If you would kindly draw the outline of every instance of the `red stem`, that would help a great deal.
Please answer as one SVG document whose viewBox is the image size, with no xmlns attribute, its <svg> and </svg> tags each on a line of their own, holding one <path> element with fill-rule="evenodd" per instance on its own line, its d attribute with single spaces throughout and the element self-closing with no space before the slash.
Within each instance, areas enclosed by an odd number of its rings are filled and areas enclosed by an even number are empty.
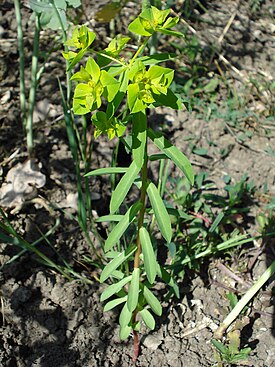
<svg viewBox="0 0 275 367">
<path fill-rule="evenodd" d="M 135 330 L 133 330 L 134 342 L 134 348 L 132 360 L 133 360 L 134 364 L 136 364 L 139 353 L 139 343 L 138 332 Z"/>
<path fill-rule="evenodd" d="M 191 211 L 188 212 L 197 218 L 202 219 L 205 223 L 208 228 L 211 224 L 211 222 L 205 217 L 201 214 L 200 213 L 196 213 Z"/>
</svg>

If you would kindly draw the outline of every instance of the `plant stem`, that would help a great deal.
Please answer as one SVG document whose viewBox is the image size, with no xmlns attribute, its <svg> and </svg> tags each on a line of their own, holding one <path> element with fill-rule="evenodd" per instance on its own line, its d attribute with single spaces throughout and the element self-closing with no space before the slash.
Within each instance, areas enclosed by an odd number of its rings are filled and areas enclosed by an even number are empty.
<svg viewBox="0 0 275 367">
<path fill-rule="evenodd" d="M 144 150 L 144 159 L 143 164 L 141 170 L 141 182 L 142 180 L 140 201 L 142 205 L 139 215 L 138 222 L 138 230 L 136 242 L 137 248 L 134 259 L 134 268 L 139 268 L 140 264 L 141 245 L 140 236 L 140 229 L 142 228 L 144 221 L 144 217 L 146 208 L 147 188 L 147 180 L 148 170 L 147 165 L 148 161 L 147 150 L 147 134 L 146 138 Z M 138 332 L 135 330 L 133 330 L 134 340 L 134 344 L 133 361 L 135 365 L 138 357 L 139 351 L 139 345 Z M 137 310 L 133 311 L 132 321 L 134 325 L 136 321 Z M 144 115 L 146 116 L 145 110 Z"/>
<path fill-rule="evenodd" d="M 132 359 L 133 359 L 134 364 L 136 364 L 139 352 L 139 343 L 138 332 L 135 330 L 133 330 L 134 342 L 134 350 Z"/>
<path fill-rule="evenodd" d="M 141 52 L 142 54 L 142 52 L 146 46 L 150 38 L 148 37 L 147 37 L 138 49 L 133 57 L 130 62 L 130 67 L 131 67 L 136 59 L 139 55 Z"/>
<path fill-rule="evenodd" d="M 31 71 L 31 86 L 29 94 L 28 113 L 26 124 L 27 147 L 29 155 L 32 156 L 33 146 L 33 114 L 34 110 L 36 93 L 37 83 L 38 58 L 39 50 L 40 25 L 39 16 L 37 13 L 35 16 L 35 27 L 34 40 Z"/>
<path fill-rule="evenodd" d="M 25 80 L 24 71 L 25 67 L 24 48 L 23 35 L 22 24 L 22 20 L 20 8 L 20 0 L 14 0 L 15 11 L 17 26 L 18 50 L 19 48 L 19 60 L 20 82 L 20 105 L 22 117 L 23 124 L 23 128 L 25 129 L 26 109 L 26 99 Z"/>
<path fill-rule="evenodd" d="M 54 8 L 55 14 L 57 17 L 58 18 L 62 33 L 63 42 L 64 44 L 64 48 L 67 53 L 68 50 L 68 45 L 67 47 L 65 43 L 67 40 L 67 34 L 59 12 L 54 1 L 52 0 L 50 0 L 50 2 Z M 66 73 L 67 94 L 67 104 L 69 109 L 71 97 L 72 91 L 72 82 L 70 78 L 72 73 L 71 71 L 67 71 Z M 69 63 L 67 59 L 66 61 L 66 69 L 68 70 L 69 66 Z"/>
</svg>

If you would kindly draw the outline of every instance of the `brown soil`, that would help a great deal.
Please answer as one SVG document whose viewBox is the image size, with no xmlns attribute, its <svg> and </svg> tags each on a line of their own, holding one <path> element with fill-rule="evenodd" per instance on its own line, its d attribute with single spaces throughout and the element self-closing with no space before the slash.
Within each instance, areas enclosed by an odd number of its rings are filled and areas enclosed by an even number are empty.
<svg viewBox="0 0 275 367">
<path fill-rule="evenodd" d="M 54 261 L 63 264 L 55 250 L 68 262 L 74 271 L 88 280 L 86 284 L 76 279 L 69 281 L 54 271 L 39 263 L 33 254 L 25 253 L 11 263 L 7 263 L 18 251 L 18 247 L 1 243 L 0 263 L 2 267 L 1 290 L 2 314 L 0 336 L 0 364 L 4 367 L 71 367 L 132 366 L 133 339 L 121 343 L 118 334 L 118 315 L 116 311 L 104 313 L 99 298 L 104 286 L 97 283 L 98 269 L 83 265 L 83 255 L 91 255 L 91 250 L 76 222 L 61 210 L 49 208 L 49 202 L 74 214 L 74 199 L 76 192 L 76 178 L 63 120 L 57 78 L 64 82 L 65 66 L 59 51 L 49 58 L 38 90 L 35 129 L 36 157 L 46 178 L 46 186 L 39 188 L 19 208 L 5 209 L 14 227 L 23 238 L 32 243 L 59 221 L 59 226 L 49 238 L 54 250 L 44 241 L 38 248 Z M 194 11 L 200 21 L 195 18 L 188 23 L 196 30 L 198 38 L 207 53 L 210 45 L 216 44 L 218 51 L 213 56 L 210 73 L 221 70 L 229 86 L 241 97 L 246 96 L 245 113 L 234 118 L 234 110 L 227 112 L 226 89 L 223 85 L 215 95 L 214 104 L 219 105 L 219 114 L 209 102 L 205 106 L 194 106 L 193 112 L 177 112 L 159 108 L 151 118 L 153 124 L 158 124 L 175 144 L 191 159 L 196 172 L 208 172 L 218 191 L 224 188 L 223 176 L 230 175 L 235 183 L 246 173 L 258 188 L 250 209 L 245 229 L 252 235 L 257 234 L 256 214 L 261 213 L 275 191 L 274 136 L 274 125 L 268 117 L 273 95 L 264 83 L 271 82 L 275 71 L 272 52 L 274 45 L 274 28 L 271 1 L 262 1 L 259 9 L 253 13 L 251 6 L 256 1 L 214 1 L 207 4 L 207 12 Z M 229 311 L 229 302 L 226 297 L 229 288 L 243 292 L 257 279 L 274 259 L 274 240 L 268 239 L 265 243 L 254 241 L 246 251 L 241 248 L 232 252 L 231 256 L 207 260 L 202 264 L 199 272 L 187 269 L 183 280 L 179 280 L 180 299 L 163 300 L 163 315 L 158 319 L 155 331 L 142 330 L 137 366 L 209 367 L 217 366 L 211 341 L 214 331 Z M 9 170 L 18 163 L 26 161 L 27 157 L 20 118 L 18 53 L 16 35 L 16 24 L 12 2 L 4 0 L 0 8 L 0 85 L 1 89 L 0 144 L 0 178 L 3 183 Z M 274 305 L 271 294 L 272 286 L 270 281 L 257 295 L 250 306 L 249 323 L 242 331 L 241 344 L 253 348 L 247 365 L 257 367 L 275 367 L 274 328 Z M 107 181 L 90 180 L 94 214 L 107 214 L 110 191 Z M 111 161 L 112 148 L 106 138 L 95 141 L 91 168 L 106 167 Z M 23 26 L 26 33 L 26 63 L 29 67 L 33 35 L 29 10 L 24 8 Z M 117 25 L 123 24 L 137 6 L 130 1 L 117 18 Z M 46 50 L 55 43 L 54 32 L 42 31 L 41 47 Z M 104 39 L 108 27 L 93 21 L 95 31 Z M 194 155 L 193 143 L 199 148 L 207 148 L 207 156 Z M 222 265 L 228 265 L 243 282 L 231 278 Z M 235 18 L 219 44 L 218 40 L 235 11 Z M 87 1 L 85 13 L 90 20 L 95 11 Z M 254 89 L 251 78 L 257 79 L 261 86 Z M 224 56 L 231 63 L 226 65 L 216 55 Z M 251 132 L 244 141 L 241 137 L 247 131 Z M 159 283 L 156 288 L 162 293 L 163 285 Z M 179 174 L 171 168 L 171 175 L 175 177 Z"/>
</svg>

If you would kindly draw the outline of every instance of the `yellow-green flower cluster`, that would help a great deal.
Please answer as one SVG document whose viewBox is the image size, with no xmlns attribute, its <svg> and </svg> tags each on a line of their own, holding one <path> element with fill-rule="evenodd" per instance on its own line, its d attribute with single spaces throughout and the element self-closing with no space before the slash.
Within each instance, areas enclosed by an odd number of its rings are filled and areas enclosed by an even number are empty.
<svg viewBox="0 0 275 367">
<path fill-rule="evenodd" d="M 86 64 L 85 69 L 82 65 L 80 71 L 74 74 L 71 79 L 73 80 L 82 81 L 82 83 L 80 83 L 76 86 L 73 99 L 73 109 L 76 114 L 83 115 L 97 109 L 101 106 L 102 102 L 101 97 L 104 96 L 108 102 L 111 102 L 117 93 L 119 88 L 119 84 L 118 81 L 104 70 L 101 70 L 95 60 L 89 57 Z"/>
<path fill-rule="evenodd" d="M 158 100 L 158 96 L 162 95 L 166 95 L 169 87 L 173 79 L 174 75 L 174 71 L 171 69 L 162 67 L 155 65 L 151 66 L 147 71 L 145 67 L 141 62 L 136 62 L 131 69 L 129 74 L 129 78 L 132 82 L 128 87 L 128 106 L 132 113 L 135 113 L 145 109 L 147 107 Z"/>
</svg>

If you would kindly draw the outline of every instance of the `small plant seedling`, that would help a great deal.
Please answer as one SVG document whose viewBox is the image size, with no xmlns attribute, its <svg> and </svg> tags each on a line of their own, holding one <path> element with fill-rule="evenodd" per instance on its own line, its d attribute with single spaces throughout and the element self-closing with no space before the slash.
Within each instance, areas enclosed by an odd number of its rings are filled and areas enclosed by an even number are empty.
<svg viewBox="0 0 275 367">
<path fill-rule="evenodd" d="M 92 48 L 96 35 L 85 26 L 75 28 L 70 39 L 65 45 L 75 49 L 63 53 L 71 71 L 87 54 L 85 66 L 81 65 L 80 70 L 73 74 L 71 79 L 76 82 L 73 99 L 73 112 L 79 115 L 92 114 L 91 121 L 94 126 L 95 138 L 106 133 L 110 139 L 117 137 L 126 145 L 126 149 L 132 153 L 132 161 L 129 167 L 112 167 L 100 168 L 88 173 L 88 176 L 107 174 L 111 175 L 119 173 L 123 175 L 112 193 L 110 204 L 110 215 L 104 217 L 104 221 L 117 222 L 111 231 L 104 245 L 106 257 L 109 261 L 103 269 L 100 278 L 101 282 L 111 282 L 101 295 L 101 301 L 107 301 L 103 310 L 108 311 L 119 305 L 122 307 L 119 319 L 120 327 L 120 338 L 125 341 L 132 331 L 134 335 L 134 361 L 138 357 L 138 333 L 141 329 L 141 320 L 152 331 L 155 327 L 155 319 L 153 314 L 160 316 L 162 312 L 161 303 L 151 289 L 155 283 L 157 275 L 169 283 L 171 279 L 159 263 L 156 255 L 157 249 L 153 244 L 152 238 L 155 227 L 150 225 L 153 215 L 162 236 L 167 243 L 171 243 L 172 233 L 171 220 L 159 189 L 148 177 L 148 166 L 152 160 L 170 160 L 181 170 L 191 184 L 195 183 L 193 172 L 189 159 L 160 133 L 153 130 L 147 125 L 147 110 L 160 106 L 166 106 L 176 109 L 182 109 L 181 99 L 169 89 L 174 77 L 174 70 L 158 64 L 172 57 L 168 54 L 153 54 L 149 56 L 143 55 L 149 40 L 156 33 L 175 36 L 182 36 L 182 34 L 171 29 L 177 24 L 178 18 L 169 17 L 169 10 L 159 10 L 153 6 L 144 10 L 128 27 L 131 32 L 141 37 L 141 42 L 135 53 L 127 61 L 121 54 L 130 38 L 119 36 L 115 37 L 104 50 L 99 51 Z M 122 206 L 133 184 L 139 189 L 139 198 L 128 207 Z M 134 240 L 130 240 L 126 243 L 121 240 L 130 225 L 135 228 Z M 161 152 L 157 155 L 149 155 L 147 148 L 149 140 Z"/>
<path fill-rule="evenodd" d="M 251 351 L 251 347 L 240 348 L 241 342 L 241 331 L 249 322 L 249 318 L 243 315 L 235 324 L 233 329 L 227 333 L 226 341 L 222 342 L 216 339 L 212 339 L 212 343 L 216 350 L 215 353 L 215 358 L 218 362 L 218 366 L 221 367 L 225 365 L 247 365 L 247 360 Z M 238 303 L 238 299 L 236 295 L 230 292 L 227 295 L 230 305 L 231 311 L 236 307 Z M 248 309 L 246 308 L 242 309 L 242 313 Z"/>
<path fill-rule="evenodd" d="M 178 245 L 172 244 L 168 246 L 171 258 L 168 268 L 172 271 L 175 276 L 183 276 L 185 271 L 184 265 L 188 264 L 192 269 L 198 269 L 202 258 L 208 256 L 213 256 L 219 252 L 228 252 L 231 248 L 251 241 L 251 237 L 242 233 L 243 226 L 238 224 L 237 220 L 242 219 L 245 214 L 249 209 L 248 198 L 252 197 L 255 190 L 253 182 L 247 182 L 246 175 L 234 185 L 230 185 L 231 180 L 231 176 L 226 176 L 224 180 L 226 184 L 224 188 L 224 195 L 219 195 L 212 192 L 216 189 L 214 182 L 209 179 L 209 174 L 205 172 L 199 172 L 195 177 L 192 188 L 186 177 L 167 177 L 166 195 L 170 198 L 169 203 L 168 211 L 172 218 L 175 230 L 174 241 Z"/>
<path fill-rule="evenodd" d="M 227 365 L 247 365 L 247 360 L 251 351 L 250 347 L 240 349 L 240 330 L 235 330 L 227 333 L 228 341 L 227 346 L 220 341 L 215 339 L 212 340 L 212 343 L 216 349 L 215 357 L 218 362 L 218 366 L 221 367 Z"/>
</svg>

